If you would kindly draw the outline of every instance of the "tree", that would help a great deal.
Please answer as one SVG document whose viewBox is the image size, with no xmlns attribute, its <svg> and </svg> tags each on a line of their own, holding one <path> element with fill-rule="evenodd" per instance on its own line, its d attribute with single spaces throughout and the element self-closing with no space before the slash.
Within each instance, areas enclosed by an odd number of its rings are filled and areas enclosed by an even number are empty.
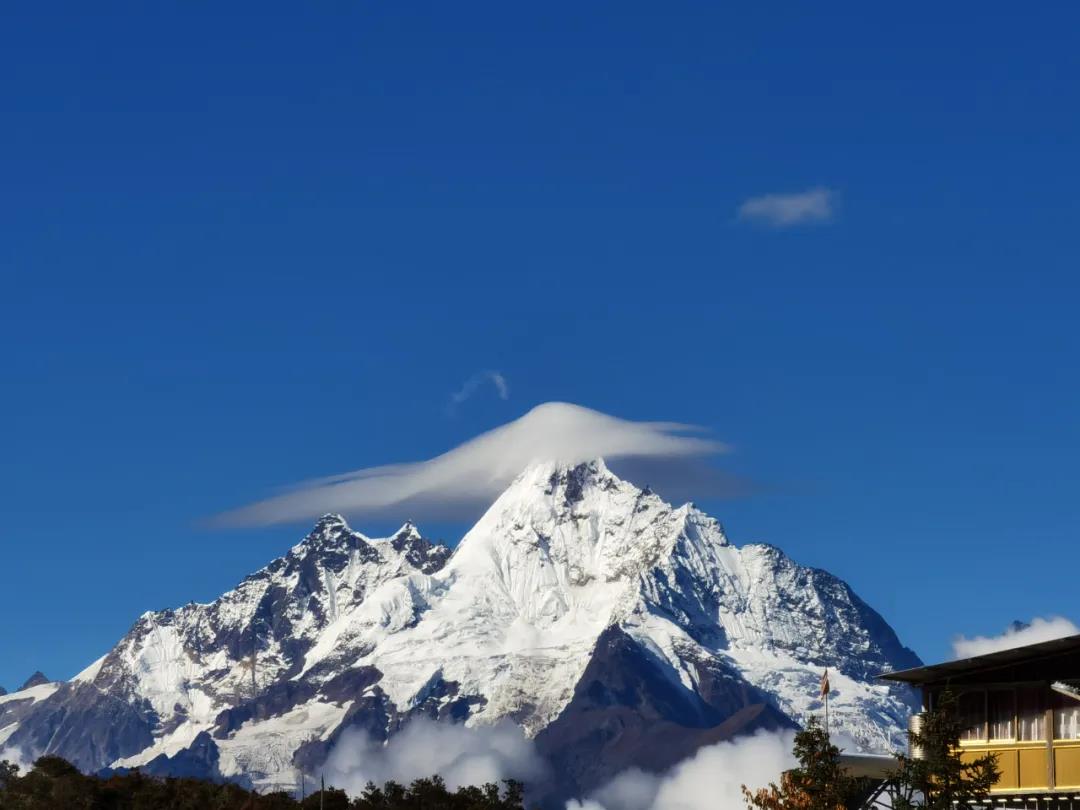
<svg viewBox="0 0 1080 810">
<path fill-rule="evenodd" d="M 987 804 L 990 790 L 1000 775 L 996 754 L 990 753 L 968 762 L 964 761 L 959 743 L 963 728 L 957 709 L 957 701 L 951 691 L 947 690 L 939 695 L 934 708 L 923 715 L 921 731 L 909 733 L 911 751 L 918 751 L 918 757 L 898 754 L 899 768 L 891 775 L 897 784 L 897 794 L 893 798 L 893 807 L 897 810 L 951 810 L 954 806 L 967 807 L 973 804 Z"/>
<path fill-rule="evenodd" d="M 806 729 L 796 733 L 793 752 L 800 766 L 782 773 L 779 787 L 775 783 L 753 792 L 744 786 L 742 790 L 748 807 L 752 810 L 843 810 L 859 789 L 860 781 L 849 776 L 839 761 L 840 749 L 832 744 L 827 733 L 815 718 L 811 718 Z"/>
<path fill-rule="evenodd" d="M 0 810 L 170 810 L 314 810 L 319 807 L 328 810 L 522 810 L 523 785 L 508 780 L 501 791 L 499 785 L 463 786 L 451 792 L 439 776 L 416 780 L 409 787 L 391 781 L 380 788 L 370 783 L 363 795 L 351 800 L 344 790 L 332 787 L 308 796 L 301 803 L 285 792 L 260 794 L 235 784 L 188 778 L 160 778 L 132 770 L 101 777 L 82 774 L 76 767 L 59 757 L 48 756 L 40 758 L 27 773 L 20 775 L 15 765 L 0 761 Z"/>
<path fill-rule="evenodd" d="M 0 790 L 4 790 L 18 775 L 19 770 L 18 766 L 11 762 L 4 760 L 0 760 Z"/>
<path fill-rule="evenodd" d="M 300 806 L 304 810 L 318 810 L 322 808 L 326 810 L 349 810 L 351 803 L 345 791 L 334 787 L 328 787 L 323 790 L 314 793 L 307 796 Z"/>
<path fill-rule="evenodd" d="M 413 810 L 417 808 L 437 810 L 523 810 L 524 785 L 513 780 L 504 780 L 504 787 L 501 791 L 498 785 L 489 783 L 479 786 L 466 786 L 450 791 L 440 777 L 434 776 L 429 778 L 417 779 L 408 786 L 391 781 L 379 787 L 370 782 L 362 795 L 353 801 L 352 810 Z"/>
</svg>

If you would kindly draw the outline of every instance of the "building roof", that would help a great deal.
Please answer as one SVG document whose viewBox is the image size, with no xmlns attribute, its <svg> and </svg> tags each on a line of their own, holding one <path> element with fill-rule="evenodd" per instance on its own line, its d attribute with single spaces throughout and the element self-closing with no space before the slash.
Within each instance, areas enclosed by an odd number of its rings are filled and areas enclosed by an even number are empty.
<svg viewBox="0 0 1080 810">
<path fill-rule="evenodd" d="M 964 675 L 1065 653 L 1080 650 L 1080 634 L 1067 637 L 999 651 L 983 655 L 894 672 L 884 673 L 877 677 L 883 679 L 918 684 L 941 682 Z"/>
</svg>

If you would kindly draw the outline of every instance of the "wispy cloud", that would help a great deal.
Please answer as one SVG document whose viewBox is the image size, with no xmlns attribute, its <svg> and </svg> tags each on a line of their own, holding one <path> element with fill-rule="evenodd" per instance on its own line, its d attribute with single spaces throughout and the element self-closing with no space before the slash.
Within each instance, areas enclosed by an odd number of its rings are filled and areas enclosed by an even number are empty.
<svg viewBox="0 0 1080 810">
<path fill-rule="evenodd" d="M 779 228 L 805 224 L 829 222 L 834 215 L 834 191 L 824 187 L 817 187 L 805 191 L 792 193 L 771 193 L 749 198 L 740 204 L 737 211 L 737 218 L 742 221 L 752 221 Z"/>
<path fill-rule="evenodd" d="M 490 370 L 484 370 L 473 375 L 455 392 L 451 395 L 449 407 L 451 411 L 474 395 L 479 388 L 486 382 L 491 382 L 495 389 L 500 399 L 506 401 L 509 397 L 509 387 L 504 375 L 498 371 Z"/>
<path fill-rule="evenodd" d="M 977 636 L 973 638 L 958 636 L 953 639 L 953 651 L 956 658 L 966 658 L 1074 635 L 1080 634 L 1080 627 L 1068 619 L 1058 616 L 1046 618 L 1035 617 L 1029 624 L 1016 623 L 999 635 L 990 637 Z"/>
<path fill-rule="evenodd" d="M 635 482 L 656 486 L 663 495 L 663 481 L 684 478 L 684 467 L 726 450 L 723 444 L 700 434 L 700 429 L 678 423 L 628 421 L 573 404 L 552 402 L 537 406 L 520 418 L 478 436 L 441 455 L 425 461 L 368 468 L 299 484 L 280 494 L 220 516 L 215 522 L 222 525 L 265 525 L 308 520 L 329 512 L 390 518 L 453 519 L 474 516 L 477 509 L 485 507 L 531 462 L 549 460 L 572 465 L 600 457 L 610 460 L 625 460 L 635 471 Z M 702 486 L 726 486 L 724 478 L 702 479 Z M 695 497 L 725 493 L 696 492 Z"/>
</svg>

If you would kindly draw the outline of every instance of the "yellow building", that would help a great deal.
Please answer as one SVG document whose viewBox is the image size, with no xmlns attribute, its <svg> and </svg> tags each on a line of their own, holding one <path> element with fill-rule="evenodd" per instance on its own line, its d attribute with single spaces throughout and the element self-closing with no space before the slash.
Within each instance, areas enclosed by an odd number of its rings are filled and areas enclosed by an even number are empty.
<svg viewBox="0 0 1080 810">
<path fill-rule="evenodd" d="M 956 695 L 964 729 L 961 744 L 965 755 L 973 759 L 989 751 L 997 754 L 1001 775 L 993 791 L 994 804 L 999 807 L 1058 808 L 1080 808 L 1080 635 L 883 675 L 883 679 L 907 683 L 921 689 L 924 709 L 932 708 L 938 695 L 947 687 Z"/>
</svg>

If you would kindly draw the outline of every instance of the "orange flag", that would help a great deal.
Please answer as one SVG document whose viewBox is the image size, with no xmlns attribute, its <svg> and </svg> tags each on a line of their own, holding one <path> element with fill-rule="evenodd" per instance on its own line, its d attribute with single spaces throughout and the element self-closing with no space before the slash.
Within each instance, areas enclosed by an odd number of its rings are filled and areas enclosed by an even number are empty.
<svg viewBox="0 0 1080 810">
<path fill-rule="evenodd" d="M 826 669 L 820 681 L 820 697 L 825 698 L 830 692 L 830 686 L 828 674 L 828 670 Z"/>
</svg>

